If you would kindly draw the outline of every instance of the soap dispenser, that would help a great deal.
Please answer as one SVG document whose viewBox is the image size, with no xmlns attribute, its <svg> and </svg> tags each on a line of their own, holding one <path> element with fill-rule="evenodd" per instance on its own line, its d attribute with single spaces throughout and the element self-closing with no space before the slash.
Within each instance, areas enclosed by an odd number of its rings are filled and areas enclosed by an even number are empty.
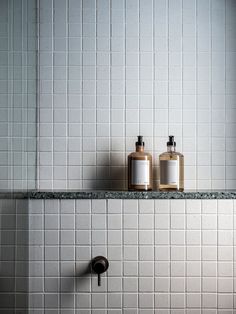
<svg viewBox="0 0 236 314">
<path fill-rule="evenodd" d="M 159 189 L 163 191 L 183 191 L 184 189 L 184 157 L 181 153 L 177 152 L 176 151 L 176 142 L 174 141 L 174 137 L 175 136 L 171 135 L 169 136 L 169 140 L 167 143 L 167 151 L 163 153 L 159 156 L 160 174 L 160 180 Z"/>
<path fill-rule="evenodd" d="M 144 151 L 144 145 L 143 138 L 142 136 L 138 136 L 138 140 L 136 143 L 136 151 L 128 155 L 128 189 L 132 191 L 145 191 L 152 190 L 153 185 L 152 180 L 152 155 Z"/>
</svg>

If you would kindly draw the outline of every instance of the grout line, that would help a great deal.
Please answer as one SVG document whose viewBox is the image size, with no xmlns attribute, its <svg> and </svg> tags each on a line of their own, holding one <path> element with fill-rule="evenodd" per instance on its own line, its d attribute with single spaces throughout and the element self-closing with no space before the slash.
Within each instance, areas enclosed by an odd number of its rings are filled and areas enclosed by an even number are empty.
<svg viewBox="0 0 236 314">
<path fill-rule="evenodd" d="M 68 107 L 69 101 L 69 92 L 68 94 L 69 86 L 69 6 L 70 2 L 67 0 L 66 1 L 66 37 L 67 35 L 66 42 L 66 87 L 66 180 L 65 185 L 66 183 L 66 189 L 68 189 L 69 185 L 69 179 L 68 181 L 69 171 L 68 163 L 69 157 L 69 132 L 69 105 Z"/>
<path fill-rule="evenodd" d="M 127 29 L 126 30 L 127 22 L 127 11 L 126 0 L 124 0 L 124 66 L 125 64 L 124 69 L 124 153 L 125 173 L 125 182 L 122 183 L 123 188 L 127 189 L 127 170 L 128 172 L 127 165 L 127 157 L 126 159 L 127 153 L 127 107 L 126 109 L 127 95 L 126 81 L 127 75 L 127 57 L 126 53 L 127 53 L 126 41 L 126 37 Z"/>
<path fill-rule="evenodd" d="M 23 50 L 24 44 L 23 38 L 24 26 L 23 22 L 24 18 L 24 12 L 23 14 L 24 8 L 24 4 L 23 6 L 24 1 L 22 0 L 20 0 L 21 18 L 21 52 L 20 50 L 21 58 L 21 67 L 22 65 L 21 72 L 21 99 L 20 114 L 22 115 L 23 114 L 24 104 L 24 95 L 23 97 L 24 81 L 24 54 Z M 19 140 L 21 146 L 21 150 L 20 154 L 22 159 L 21 162 L 20 172 L 21 178 L 19 181 L 21 181 L 21 189 L 22 187 L 23 179 L 22 181 L 23 173 L 23 165 L 22 163 L 24 159 L 23 149 L 24 145 L 24 141 L 22 137 Z M 15 172 L 14 161 L 14 152 L 13 155 L 13 172 Z M 21 131 L 25 136 L 24 128 L 25 127 L 22 127 Z M 21 121 L 23 124 L 23 117 L 21 116 Z M 14 121 L 14 110 L 13 113 L 13 120 L 11 121 Z M 14 109 L 14 102 L 13 104 L 13 111 Z M 14 184 L 14 189 L 15 187 L 15 181 Z M 13 92 L 14 94 L 14 89 Z"/>
<path fill-rule="evenodd" d="M 74 282 L 73 289 L 74 293 L 73 296 L 74 308 L 76 308 L 76 298 L 77 292 L 76 290 L 77 284 L 76 280 L 77 281 L 76 264 L 76 259 L 77 261 L 76 254 L 76 247 L 77 249 L 76 240 L 76 213 L 75 200 L 73 200 L 73 207 L 74 223 L 74 231 L 73 229 L 74 237 L 74 268 L 73 270 L 74 274 Z"/>
<path fill-rule="evenodd" d="M 17 283 L 16 279 L 17 273 L 17 261 L 16 263 L 17 257 L 18 249 L 17 243 L 18 227 L 17 222 L 18 224 L 17 205 L 17 201 L 15 198 L 14 203 L 15 213 L 15 235 L 14 240 L 15 244 L 14 253 L 14 294 L 15 292 L 14 301 L 14 313 L 17 314 L 16 305 L 16 299 L 17 293 L 16 295 L 17 289 Z"/>
<path fill-rule="evenodd" d="M 106 252 L 106 256 L 108 256 L 108 238 L 109 236 L 108 221 L 109 212 L 108 207 L 108 201 L 110 200 L 106 200 L 105 204 L 106 208 L 106 223 L 105 221 L 106 225 L 105 227 L 106 229 L 106 237 L 105 242 L 106 240 L 106 246 L 105 244 L 106 248 L 105 250 Z M 107 272 L 106 271 L 104 278 L 105 276 L 104 280 L 104 282 L 106 278 L 106 289 L 105 293 L 107 294 L 105 294 L 106 308 L 105 313 L 108 313 L 108 307 L 109 309 L 108 302 L 108 294 L 109 290 L 108 292 L 109 277 Z"/>
<path fill-rule="evenodd" d="M 93 201 L 91 200 L 89 200 L 90 208 L 89 214 L 90 216 L 90 263 L 93 257 L 94 257 L 93 254 L 93 247 L 92 238 L 93 240 L 92 233 L 92 209 Z M 92 292 L 93 272 L 91 270 L 91 264 L 90 267 L 90 306 L 92 306 Z M 77 214 L 79 214 L 78 212 Z"/>
<path fill-rule="evenodd" d="M 25 140 L 22 138 L 24 150 L 26 152 L 22 152 L 23 162 L 24 164 L 22 168 L 24 169 L 25 167 L 25 171 L 23 171 L 22 186 L 23 184 L 22 188 L 28 189 L 28 183 L 29 179 L 28 177 L 29 173 L 28 164 L 29 156 L 28 147 L 29 133 L 28 135 L 29 117 L 29 105 L 28 98 L 25 102 L 27 107 L 26 121 L 23 122 L 26 123 L 25 130 L 26 140 Z M 24 66 L 25 64 L 24 71 L 25 71 L 24 74 L 26 79 L 25 90 L 26 88 L 26 93 L 28 96 L 28 83 L 27 85 L 28 79 L 28 55 L 29 54 L 25 53 L 24 60 L 25 61 Z M 28 1 L 26 1 L 25 10 L 26 11 L 25 15 L 27 18 L 28 14 Z M 27 43 L 27 47 L 28 45 L 28 24 L 26 21 L 27 31 L 26 29 Z M 24 20 L 24 14 L 22 14 L 22 20 Z M 23 115 L 24 117 L 24 113 L 25 107 L 23 107 Z M 24 10 L 23 8 L 22 12 Z M 25 159 L 24 157 L 25 154 Z M 24 176 L 25 173 L 25 178 Z M 25 181 L 26 179 L 26 183 Z"/>
<path fill-rule="evenodd" d="M 125 148 L 125 170 L 126 168 L 125 177 L 125 181 L 123 184 L 123 188 L 127 189 L 127 173 L 128 169 L 127 162 L 127 113 L 127 87 L 126 89 L 127 81 L 127 48 L 126 44 L 127 24 L 127 1 L 129 0 L 124 0 L 124 28 L 125 26 L 124 33 L 124 65 L 125 63 L 124 80 L 125 84 L 124 85 L 124 106 L 125 110 L 124 115 L 124 121 L 125 125 L 124 128 L 125 144 L 124 142 Z M 124 275 L 125 277 L 124 270 L 124 264 L 125 266 L 124 257 L 124 216 L 124 200 L 121 200 L 122 205 L 121 222 L 121 226 L 122 230 L 121 235 L 121 266 L 121 275 L 122 273 L 121 286 L 122 290 L 121 295 L 121 305 L 123 310 L 124 308 Z"/>
<path fill-rule="evenodd" d="M 152 19 L 152 32 L 153 30 L 152 37 L 152 51 L 153 57 L 152 76 L 153 83 L 152 86 L 152 109 L 153 121 L 152 144 L 152 179 L 153 181 L 152 184 L 154 190 L 156 186 L 155 181 L 156 181 L 155 172 L 155 147 L 154 149 L 155 143 L 155 121 L 156 123 L 155 114 L 156 114 L 155 109 L 155 4 L 154 0 L 152 0 L 152 8 L 153 14 Z"/>
<path fill-rule="evenodd" d="M 98 140 L 97 133 L 97 126 L 98 116 L 97 101 L 97 97 L 95 97 L 95 166 L 92 167 L 95 168 L 95 188 L 99 188 L 98 183 L 97 181 L 98 179 L 97 156 L 97 138 Z M 95 8 L 94 6 L 95 12 L 95 96 L 97 93 L 97 36 L 97 0 L 95 0 Z"/>
<path fill-rule="evenodd" d="M 140 239 L 139 235 L 140 231 L 139 224 L 140 226 L 140 200 L 138 200 L 138 206 L 137 211 L 138 209 L 137 215 L 138 217 L 137 221 L 138 219 L 137 232 L 137 237 L 138 249 L 137 247 L 138 259 L 137 264 L 138 267 L 137 272 L 138 270 L 137 287 L 137 304 L 139 309 L 140 307 L 140 286 L 139 281 L 140 275 L 139 277 L 140 267 Z"/>
<path fill-rule="evenodd" d="M 235 279 L 236 274 L 235 267 L 235 234 L 236 236 L 235 227 L 235 201 L 233 200 L 231 200 L 233 203 L 232 221 L 233 227 L 233 261 L 232 265 L 233 269 L 233 279 L 232 277 L 233 281 L 233 309 L 235 309 L 236 307 L 235 290 L 236 286 Z"/>
<path fill-rule="evenodd" d="M 200 280 L 200 295 L 201 293 L 200 299 L 201 313 L 203 313 L 202 309 L 203 301 L 203 294 L 202 290 L 203 282 L 202 277 L 203 279 L 203 265 L 202 254 L 203 250 L 202 239 L 202 214 L 203 202 L 204 201 L 200 200 L 200 206 L 201 204 L 200 213 L 200 229 L 201 227 L 200 232 L 200 271 L 201 275 Z"/>
<path fill-rule="evenodd" d="M 154 211 L 153 217 L 154 221 L 154 228 L 153 232 L 154 240 L 154 262 L 153 269 L 154 275 L 153 273 L 154 283 L 154 298 L 153 305 L 155 310 L 158 306 L 158 304 L 155 295 L 157 287 L 156 284 L 156 268 L 157 270 L 156 261 L 156 256 L 157 246 L 155 234 L 157 229 L 156 222 L 156 216 L 157 218 L 156 209 L 156 202 L 155 200 L 153 201 Z"/>
<path fill-rule="evenodd" d="M 195 165 L 196 177 L 195 186 L 197 190 L 199 186 L 198 179 L 198 113 L 199 115 L 198 110 L 198 0 L 196 0 L 195 7 L 195 23 L 196 41 L 196 50 L 195 59 L 196 57 L 195 66 L 195 80 L 196 78 L 195 85 L 196 92 L 195 95 L 195 111 L 196 123 L 195 127 L 196 135 L 196 140 L 195 147 L 196 151 L 195 155 L 196 159 Z"/>
<path fill-rule="evenodd" d="M 56 262 L 58 262 L 59 274 L 58 279 L 57 277 L 59 290 L 58 297 L 58 313 L 61 313 L 61 304 L 62 306 L 61 295 L 62 291 L 61 290 L 61 280 L 62 276 L 61 271 L 61 259 L 62 261 L 61 254 L 61 226 L 62 228 L 61 221 L 61 200 L 57 200 L 57 217 L 59 225 L 59 227 L 57 231 L 58 235 L 59 243 L 58 248 L 58 252 L 59 260 Z"/>
<path fill-rule="evenodd" d="M 7 157 L 8 163 L 7 161 L 8 171 L 7 177 L 8 181 L 7 188 L 9 188 L 11 189 L 9 185 L 9 173 L 11 168 L 10 159 L 10 151 L 11 151 L 9 143 L 10 127 L 10 122 L 9 111 L 11 110 L 8 110 L 7 119 Z M 7 81 L 8 79 L 7 94 L 8 98 L 7 105 L 10 109 L 11 105 L 11 104 L 9 100 L 10 99 L 9 94 L 10 94 L 12 98 L 12 93 L 9 93 L 9 81 L 10 73 L 9 68 L 10 70 L 9 61 L 10 41 L 8 36 L 7 42 L 8 48 L 7 55 L 8 61 L 7 66 L 8 64 L 7 71 Z M 13 10 L 14 9 L 10 9 L 11 1 L 8 1 L 8 21 L 10 21 L 12 17 L 11 17 Z M 11 34 L 11 27 L 13 23 L 13 20 L 12 23 L 8 23 L 7 28 L 8 35 L 9 34 Z"/>
<path fill-rule="evenodd" d="M 224 166 L 224 186 L 225 190 L 227 187 L 226 172 L 227 160 L 226 162 L 227 156 L 227 151 L 226 153 L 227 148 L 226 139 L 227 141 L 226 132 L 226 117 L 227 113 L 226 102 L 226 90 L 227 86 L 226 81 L 227 74 L 226 67 L 227 61 L 226 56 L 227 38 L 226 40 L 227 32 L 227 25 L 226 20 L 227 16 L 226 7 L 226 0 L 224 0 L 224 7 L 225 11 L 224 13 L 225 23 L 224 28 L 225 26 L 225 34 L 224 32 L 225 37 L 224 44 L 225 52 L 224 65 L 225 69 L 224 73 L 225 77 L 225 82 L 224 89 L 225 87 L 224 96 L 224 116 L 225 130 L 224 137 L 224 159 L 225 157 Z"/>
<path fill-rule="evenodd" d="M 184 252 L 185 256 L 184 255 L 185 263 L 184 261 L 185 269 L 185 280 L 184 284 L 185 302 L 185 313 L 187 313 L 187 295 L 188 297 L 187 290 L 187 281 L 188 277 L 187 268 L 188 263 L 187 260 L 187 246 L 188 248 L 187 239 L 187 231 L 188 233 L 187 224 L 187 216 L 188 218 L 187 211 L 187 200 L 185 200 L 184 203 L 185 211 L 184 216 L 185 236 L 185 248 Z M 182 3 L 183 5 L 183 0 Z"/>
<path fill-rule="evenodd" d="M 170 73 L 169 62 L 170 64 L 169 59 L 170 61 L 169 55 L 170 51 L 169 50 L 170 43 L 169 34 L 169 12 L 170 0 L 167 0 L 167 52 L 168 50 L 167 55 L 167 67 L 168 71 L 167 76 L 168 83 L 167 85 L 168 101 L 168 117 L 167 121 L 168 125 L 168 136 L 170 132 L 170 126 L 169 124 L 170 120 L 170 116 L 169 99 L 169 89 L 170 91 L 169 84 Z"/>
<path fill-rule="evenodd" d="M 8 32 L 10 33 L 11 37 L 11 42 L 8 41 L 8 81 L 9 83 L 9 78 L 11 78 L 10 83 L 11 81 L 10 88 L 10 94 L 9 91 L 9 87 L 8 90 L 8 96 L 10 100 L 8 103 L 10 108 L 8 115 L 8 138 L 10 135 L 10 156 L 8 156 L 8 158 L 10 162 L 10 175 L 8 172 L 8 182 L 9 180 L 9 175 L 10 177 L 10 190 L 14 189 L 13 170 L 13 121 L 12 117 L 13 111 L 13 89 L 14 81 L 12 80 L 13 74 L 13 70 L 12 68 L 10 72 L 11 64 L 13 65 L 13 58 L 12 54 L 14 46 L 13 35 L 13 30 L 15 25 L 14 20 L 14 13 L 15 13 L 13 0 L 10 3 L 11 10 L 12 8 L 11 13 L 9 17 L 10 20 L 11 18 L 12 23 L 8 24 Z M 9 65 L 9 61 L 10 59 L 10 63 Z"/>
<path fill-rule="evenodd" d="M 109 2 L 109 154 L 109 184 L 108 186 L 110 190 L 112 186 L 111 173 L 113 172 L 111 171 L 112 167 L 111 162 L 111 149 L 112 145 L 111 130 L 111 123 L 112 105 L 112 100 L 111 81 L 111 73 L 112 55 L 111 43 L 112 33 L 112 9 L 111 2 L 113 0 L 108 0 Z"/>
<path fill-rule="evenodd" d="M 52 92 L 51 96 L 52 104 L 52 157 L 52 177 L 51 184 L 52 190 L 54 187 L 54 101 L 53 97 L 54 89 L 54 34 L 55 32 L 54 21 L 55 23 L 54 18 L 55 5 L 54 1 L 56 1 L 57 0 L 52 0 L 52 38 Z"/>
<path fill-rule="evenodd" d="M 140 128 L 140 1 L 142 0 L 138 0 L 138 130 L 139 136 L 141 131 Z"/>
<path fill-rule="evenodd" d="M 125 215 L 124 210 L 124 200 L 122 200 L 122 206 L 121 221 L 122 235 L 121 233 L 122 238 L 121 245 L 121 262 L 122 266 L 121 272 L 122 276 L 121 283 L 122 287 L 121 285 L 122 290 L 121 295 L 121 305 L 123 310 L 124 308 L 124 276 L 125 278 L 124 269 L 125 262 L 124 259 L 124 226 L 124 219 Z"/>
<path fill-rule="evenodd" d="M 212 140 L 213 128 L 212 109 L 212 0 L 209 0 L 209 6 L 210 6 L 209 10 L 209 14 L 210 32 L 210 121 L 210 137 L 211 141 L 210 145 L 211 151 L 211 159 L 210 174 L 211 182 L 210 187 L 212 190 L 212 175 L 213 171 L 212 167 L 213 157 L 213 145 Z"/>
<path fill-rule="evenodd" d="M 82 81 L 81 84 L 81 122 L 82 126 L 81 133 L 81 160 L 82 158 L 81 167 L 81 175 L 82 183 L 81 185 L 83 190 L 84 186 L 84 173 L 83 175 L 84 168 L 83 163 L 84 165 L 84 152 L 83 148 L 84 148 L 83 142 L 84 136 L 84 117 L 83 113 L 84 109 L 83 102 L 83 91 L 84 87 L 83 76 L 84 72 L 83 60 L 84 59 L 83 54 L 84 54 L 83 47 L 83 33 L 84 29 L 83 24 L 83 1 L 81 1 L 81 5 L 80 9 L 81 15 L 81 53 L 82 57 L 81 76 Z"/>
<path fill-rule="evenodd" d="M 182 79 L 181 84 L 181 120 L 182 124 L 181 128 L 182 144 L 181 142 L 182 148 L 182 152 L 184 152 L 184 132 L 183 128 L 184 122 L 183 116 L 184 118 L 183 96 L 184 89 L 183 86 L 183 67 L 183 40 L 184 36 L 183 31 L 183 0 L 181 0 L 181 24 L 182 22 L 181 29 L 181 81 Z"/>
<path fill-rule="evenodd" d="M 40 189 L 40 152 L 40 109 L 39 111 L 40 103 L 40 0 L 37 0 L 37 25 L 36 23 L 37 31 L 37 40 L 36 61 L 36 157 L 35 162 L 36 166 L 35 173 L 35 185 L 36 189 Z"/>
<path fill-rule="evenodd" d="M 155 139 L 154 141 L 155 133 L 155 6 L 156 2 L 153 1 L 155 0 L 152 0 L 152 5 L 153 17 L 152 15 L 153 21 L 152 20 L 153 38 L 152 44 L 153 54 L 153 92 L 152 90 L 153 98 L 153 131 L 152 150 L 153 154 L 151 155 L 153 156 L 152 165 L 153 169 L 152 170 L 153 174 L 152 175 L 153 180 L 152 184 L 154 190 L 156 186 L 155 181 L 155 172 L 154 174 L 155 165 L 154 167 L 155 161 L 155 156 L 154 158 L 155 150 L 154 146 L 155 144 Z M 153 289 L 154 287 L 153 296 L 153 303 L 154 309 L 157 308 L 158 304 L 157 304 L 155 296 L 156 286 L 155 275 L 156 277 L 156 264 L 155 260 L 156 254 L 156 241 L 155 237 L 156 223 L 156 207 L 155 200 L 153 200 L 153 210 L 154 227 L 153 232 L 154 250 L 153 255 L 154 253 L 153 272 Z"/>
<path fill-rule="evenodd" d="M 169 303 L 170 301 L 169 307 L 171 312 L 171 298 L 172 294 L 171 293 L 171 274 L 172 274 L 171 270 L 172 262 L 171 245 L 171 237 L 172 233 L 171 222 L 172 203 L 172 201 L 170 200 L 168 200 L 169 216 L 169 255 L 170 253 L 169 258 L 169 291 L 168 289 L 169 297 Z M 169 0 L 168 0 L 168 4 L 169 2 Z"/>
<path fill-rule="evenodd" d="M 46 244 L 45 237 L 46 233 L 45 222 L 46 217 L 45 216 L 45 202 L 47 201 L 43 200 L 42 199 L 43 209 L 43 223 L 44 227 L 43 240 L 44 244 L 43 249 L 43 275 L 44 273 L 43 282 L 43 302 L 44 306 L 43 313 L 45 314 L 46 310 L 45 297 L 45 280 L 46 276 L 45 267 L 46 260 L 45 259 Z"/>
<path fill-rule="evenodd" d="M 217 238 L 217 242 L 216 246 L 217 248 L 217 252 L 216 269 L 216 277 L 217 275 L 216 282 L 216 306 L 218 309 L 218 304 L 219 300 L 218 296 L 219 284 L 219 270 L 218 266 L 219 260 L 219 215 L 218 217 L 219 213 L 218 200 L 216 202 L 217 206 L 216 210 L 217 226 L 216 234 Z"/>
</svg>

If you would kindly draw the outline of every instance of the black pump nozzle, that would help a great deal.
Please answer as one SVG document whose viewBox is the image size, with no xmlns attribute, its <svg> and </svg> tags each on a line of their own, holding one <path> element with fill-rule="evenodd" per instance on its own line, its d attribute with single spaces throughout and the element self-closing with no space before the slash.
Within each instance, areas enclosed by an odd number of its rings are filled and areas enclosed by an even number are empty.
<svg viewBox="0 0 236 314">
<path fill-rule="evenodd" d="M 138 136 L 138 141 L 136 142 L 136 146 L 144 146 L 145 144 L 143 141 L 143 136 Z"/>
<path fill-rule="evenodd" d="M 175 147 L 176 146 L 176 142 L 174 140 L 174 136 L 173 135 L 169 135 L 169 141 L 167 142 L 167 146 L 174 146 Z"/>
</svg>

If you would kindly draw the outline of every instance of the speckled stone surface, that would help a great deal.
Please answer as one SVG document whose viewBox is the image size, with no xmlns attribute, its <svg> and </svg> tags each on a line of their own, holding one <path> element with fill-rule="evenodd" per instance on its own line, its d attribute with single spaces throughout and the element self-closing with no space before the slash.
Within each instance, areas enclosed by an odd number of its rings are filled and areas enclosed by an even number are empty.
<svg viewBox="0 0 236 314">
<path fill-rule="evenodd" d="M 12 193 L 4 191 L 0 192 L 0 199 L 12 198 L 13 199 L 236 199 L 236 190 L 226 191 L 228 190 L 220 191 L 195 191 L 173 192 L 169 192 L 151 191 L 147 192 L 115 191 L 90 191 L 86 191 L 68 190 L 66 191 L 27 191 L 20 192 L 20 191 Z"/>
<path fill-rule="evenodd" d="M 173 192 L 162 192 L 158 191 L 142 192 L 120 191 L 97 191 L 92 191 L 32 191 L 28 192 L 23 198 L 36 199 L 236 199 L 236 190 L 230 191 L 195 191 Z"/>
</svg>

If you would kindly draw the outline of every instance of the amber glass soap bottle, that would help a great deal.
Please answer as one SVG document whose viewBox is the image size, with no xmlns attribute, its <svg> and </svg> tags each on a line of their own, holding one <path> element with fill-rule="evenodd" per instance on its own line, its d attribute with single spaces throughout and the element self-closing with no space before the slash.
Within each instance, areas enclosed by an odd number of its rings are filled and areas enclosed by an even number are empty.
<svg viewBox="0 0 236 314">
<path fill-rule="evenodd" d="M 169 137 L 169 141 L 167 143 L 167 152 L 162 153 L 159 157 L 160 167 L 160 180 L 159 189 L 163 191 L 183 191 L 184 189 L 184 156 L 180 153 L 176 152 L 176 143 L 174 140 L 174 136 L 170 135 Z"/>
<path fill-rule="evenodd" d="M 132 191 L 143 191 L 152 190 L 152 158 L 151 154 L 145 152 L 144 149 L 144 145 L 143 138 L 142 136 L 138 136 L 138 140 L 136 143 L 136 151 L 128 155 L 128 189 Z"/>
</svg>

